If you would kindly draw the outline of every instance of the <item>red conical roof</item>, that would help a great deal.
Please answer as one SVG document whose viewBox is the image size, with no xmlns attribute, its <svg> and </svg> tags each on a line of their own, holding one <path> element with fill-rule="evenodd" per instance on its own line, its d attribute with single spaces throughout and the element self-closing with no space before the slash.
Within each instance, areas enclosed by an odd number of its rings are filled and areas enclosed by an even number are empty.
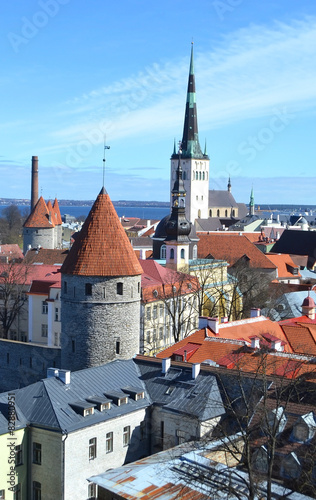
<svg viewBox="0 0 316 500">
<path fill-rule="evenodd" d="M 129 240 L 120 222 L 109 196 L 103 188 L 102 188 L 81 230 L 61 268 L 61 272 L 65 274 L 71 274 L 85 276 L 133 276 L 142 274 L 142 269 L 140 265 Z"/>
<path fill-rule="evenodd" d="M 23 226 L 29 228 L 50 228 L 55 227 L 53 216 L 49 222 L 49 211 L 45 202 L 42 195 L 37 202 L 34 208 L 29 216 L 25 222 Z"/>
<path fill-rule="evenodd" d="M 56 224 L 58 225 L 62 225 L 62 221 L 60 211 L 58 201 L 56 197 L 53 204 L 53 210 L 56 220 Z"/>
</svg>

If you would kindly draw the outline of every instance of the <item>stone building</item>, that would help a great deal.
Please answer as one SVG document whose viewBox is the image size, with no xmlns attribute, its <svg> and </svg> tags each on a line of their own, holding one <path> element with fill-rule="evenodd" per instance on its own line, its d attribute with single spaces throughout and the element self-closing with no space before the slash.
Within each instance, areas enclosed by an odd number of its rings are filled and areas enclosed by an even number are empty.
<svg viewBox="0 0 316 500">
<path fill-rule="evenodd" d="M 121 224 L 108 194 L 102 188 L 76 240 L 62 266 L 61 301 L 61 313 L 62 331 L 61 336 L 62 358 L 62 367 L 73 370 L 99 365 L 117 358 L 126 359 L 133 357 L 139 350 L 141 279 L 142 270 L 126 234 Z"/>
<path fill-rule="evenodd" d="M 57 249 L 62 247 L 62 222 L 58 202 L 56 198 L 53 204 L 50 201 L 46 204 L 42 196 L 41 196 L 23 225 L 23 253 L 25 254 L 29 249 L 43 247 L 49 249 Z"/>
</svg>

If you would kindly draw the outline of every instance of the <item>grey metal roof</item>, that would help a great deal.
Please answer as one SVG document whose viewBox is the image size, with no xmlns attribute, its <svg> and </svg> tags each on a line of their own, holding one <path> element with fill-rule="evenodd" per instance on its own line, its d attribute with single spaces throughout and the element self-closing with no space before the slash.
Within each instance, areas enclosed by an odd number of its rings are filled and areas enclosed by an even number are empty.
<svg viewBox="0 0 316 500">
<path fill-rule="evenodd" d="M 192 379 L 192 375 L 191 366 L 183 368 L 170 368 L 165 376 L 161 373 L 161 364 L 154 364 L 145 360 L 135 359 L 147 388 L 153 402 L 161 406 L 166 410 L 194 416 L 203 421 L 219 416 L 225 413 L 225 409 L 221 397 L 216 378 L 213 374 L 200 372 L 196 379 Z"/>
<path fill-rule="evenodd" d="M 120 416 L 148 406 L 152 403 L 147 394 L 145 385 L 139 378 L 138 368 L 133 360 L 117 360 L 105 365 L 71 373 L 70 384 L 64 384 L 60 379 L 53 377 L 49 378 L 15 391 L 16 403 L 27 421 L 32 425 L 40 425 L 60 431 L 69 432 Z M 111 408 L 102 412 L 95 408 L 93 415 L 84 416 L 77 413 L 72 406 L 85 401 L 94 396 L 104 397 L 105 393 L 116 391 L 129 385 L 140 386 L 145 393 L 145 398 L 136 401 L 130 397 L 128 403 L 121 406 L 111 403 Z M 4 397 L 4 402 L 8 402 L 2 394 L 0 397 Z M 92 405 L 87 402 L 88 408 Z"/>
<path fill-rule="evenodd" d="M 209 206 L 210 208 L 215 207 L 227 207 L 238 208 L 238 206 L 231 192 L 223 190 L 210 190 L 209 193 Z"/>
</svg>

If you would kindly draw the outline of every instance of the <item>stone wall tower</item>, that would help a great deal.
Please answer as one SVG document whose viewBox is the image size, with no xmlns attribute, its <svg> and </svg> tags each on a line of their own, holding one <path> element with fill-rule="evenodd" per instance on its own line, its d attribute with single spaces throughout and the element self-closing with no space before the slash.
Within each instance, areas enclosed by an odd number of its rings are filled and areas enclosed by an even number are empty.
<svg viewBox="0 0 316 500">
<path fill-rule="evenodd" d="M 198 218 L 208 218 L 209 190 L 209 158 L 205 151 L 203 154 L 199 143 L 195 86 L 195 80 L 193 58 L 193 44 L 192 44 L 190 65 L 185 116 L 182 143 L 181 165 L 182 169 L 184 186 L 187 194 L 185 214 L 187 219 L 193 223 Z M 177 170 L 179 157 L 174 147 L 174 152 L 171 158 L 171 171 L 170 188 L 172 189 L 174 183 L 177 177 Z"/>
<path fill-rule="evenodd" d="M 74 370 L 97 366 L 115 359 L 127 359 L 139 352 L 141 280 L 142 269 L 108 195 L 103 187 L 62 267 L 61 314 L 62 327 L 61 332 L 61 360 L 63 368 Z"/>
<path fill-rule="evenodd" d="M 26 220 L 23 225 L 23 252 L 25 255 L 27 251 L 32 248 L 42 247 L 48 249 L 62 248 L 62 221 L 57 200 L 55 200 L 53 206 L 49 200 L 47 205 L 42 195 L 38 200 L 35 206 Z"/>
</svg>

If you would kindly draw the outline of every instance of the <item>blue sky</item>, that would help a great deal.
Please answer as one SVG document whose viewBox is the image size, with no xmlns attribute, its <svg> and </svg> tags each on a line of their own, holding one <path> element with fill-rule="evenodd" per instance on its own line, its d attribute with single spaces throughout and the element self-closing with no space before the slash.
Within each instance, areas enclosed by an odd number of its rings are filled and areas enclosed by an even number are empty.
<svg viewBox="0 0 316 500">
<path fill-rule="evenodd" d="M 231 174 L 233 194 L 238 201 L 248 202 L 252 184 L 256 203 L 285 203 L 316 204 L 316 151 L 315 128 L 316 93 L 316 4 L 314 0 L 161 0 L 155 3 L 144 0 L 122 0 L 115 2 L 96 0 L 16 0 L 1 3 L 1 104 L 0 197 L 30 198 L 31 155 L 38 155 L 40 168 L 40 188 L 44 198 L 94 199 L 102 186 L 102 166 L 104 133 L 111 149 L 107 151 L 105 185 L 112 199 L 168 201 L 170 162 L 174 139 L 179 140 L 182 134 L 191 41 L 194 40 L 196 86 L 200 142 L 203 148 L 206 140 L 210 163 L 210 188 L 226 189 L 228 175 Z"/>
</svg>

